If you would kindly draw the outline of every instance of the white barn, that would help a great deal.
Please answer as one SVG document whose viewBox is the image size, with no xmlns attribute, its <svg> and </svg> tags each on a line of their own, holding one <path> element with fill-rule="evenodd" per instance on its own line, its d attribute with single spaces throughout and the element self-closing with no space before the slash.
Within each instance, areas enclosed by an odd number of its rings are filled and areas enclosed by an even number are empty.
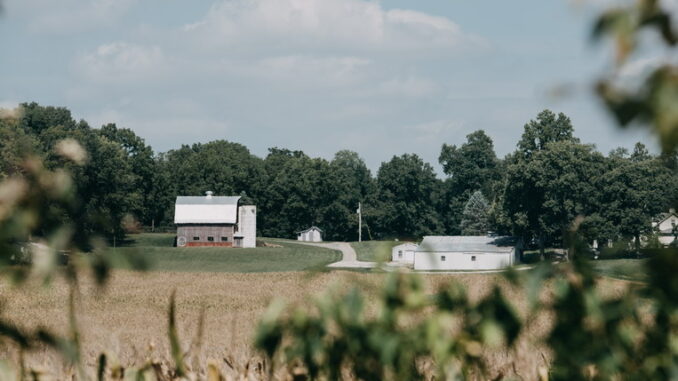
<svg viewBox="0 0 678 381">
<path fill-rule="evenodd" d="M 515 247 L 511 238 L 505 237 L 470 236 L 425 236 L 423 240 L 414 253 L 414 270 L 494 270 L 509 267 L 518 263 Z"/>
<path fill-rule="evenodd" d="M 662 214 L 658 217 L 657 221 L 653 222 L 653 227 L 657 232 L 659 236 L 659 240 L 661 244 L 667 246 L 671 244 L 675 239 L 676 229 L 678 229 L 678 215 L 674 209 L 670 209 L 669 213 Z"/>
<path fill-rule="evenodd" d="M 391 261 L 399 263 L 414 264 L 414 253 L 418 246 L 414 243 L 410 242 L 404 243 L 393 247 L 392 252 Z"/>
<path fill-rule="evenodd" d="M 209 246 L 252 248 L 256 247 L 256 205 L 241 205 L 239 196 L 214 196 L 212 191 L 208 191 L 205 196 L 178 196 L 175 203 L 175 212 L 174 219 L 177 229 L 176 245 L 180 247 L 202 247 Z"/>
<path fill-rule="evenodd" d="M 304 230 L 296 233 L 298 234 L 297 240 L 307 242 L 323 242 L 322 235 L 322 230 L 314 225 L 309 228 Z"/>
</svg>

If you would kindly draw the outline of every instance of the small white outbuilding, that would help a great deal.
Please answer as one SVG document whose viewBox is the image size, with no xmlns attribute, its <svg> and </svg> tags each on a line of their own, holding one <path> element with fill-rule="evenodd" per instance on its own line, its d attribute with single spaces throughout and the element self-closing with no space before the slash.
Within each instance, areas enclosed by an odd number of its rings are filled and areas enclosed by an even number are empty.
<svg viewBox="0 0 678 381">
<path fill-rule="evenodd" d="M 678 228 L 678 215 L 674 209 L 670 209 L 669 213 L 665 213 L 658 216 L 657 221 L 653 222 L 652 225 L 655 230 L 658 234 L 658 239 L 662 245 L 667 246 L 671 244 L 675 239 Z"/>
<path fill-rule="evenodd" d="M 493 270 L 505 268 L 518 263 L 515 247 L 513 240 L 509 237 L 465 236 L 425 236 L 421 243 L 414 252 L 414 270 Z"/>
<path fill-rule="evenodd" d="M 414 264 L 414 253 L 417 248 L 417 244 L 411 242 L 408 242 L 392 247 L 392 252 L 391 261 L 399 263 Z"/>
<path fill-rule="evenodd" d="M 309 228 L 304 230 L 296 233 L 298 234 L 297 240 L 307 242 L 323 242 L 322 235 L 322 230 L 314 225 Z"/>
</svg>

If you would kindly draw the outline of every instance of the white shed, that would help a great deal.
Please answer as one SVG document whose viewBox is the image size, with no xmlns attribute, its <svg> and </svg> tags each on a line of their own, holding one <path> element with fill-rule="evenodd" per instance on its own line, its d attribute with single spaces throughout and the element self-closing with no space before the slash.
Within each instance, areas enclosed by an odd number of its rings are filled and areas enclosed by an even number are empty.
<svg viewBox="0 0 678 381">
<path fill-rule="evenodd" d="M 414 264 L 414 253 L 417 248 L 417 244 L 411 242 L 408 242 L 392 247 L 392 254 L 391 258 L 392 262 L 404 263 L 409 264 Z"/>
<path fill-rule="evenodd" d="M 414 270 L 492 270 L 506 268 L 517 263 L 515 246 L 511 237 L 461 236 L 426 236 L 416 250 L 414 254 Z"/>
<path fill-rule="evenodd" d="M 322 235 L 322 230 L 315 226 L 311 226 L 311 227 L 302 231 L 297 232 L 298 236 L 297 239 L 298 241 L 313 242 L 323 242 Z"/>
<path fill-rule="evenodd" d="M 666 246 L 670 245 L 675 239 L 676 229 L 678 229 L 678 215 L 674 209 L 670 209 L 669 213 L 662 214 L 658 217 L 657 221 L 653 222 L 653 228 L 658 232 L 659 238 L 660 243 Z"/>
</svg>

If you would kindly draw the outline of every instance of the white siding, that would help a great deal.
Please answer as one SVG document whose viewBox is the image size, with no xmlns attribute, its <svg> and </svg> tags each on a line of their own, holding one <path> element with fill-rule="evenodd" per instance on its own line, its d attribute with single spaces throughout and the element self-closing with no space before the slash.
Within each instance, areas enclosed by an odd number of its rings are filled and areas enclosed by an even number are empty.
<svg viewBox="0 0 678 381">
<path fill-rule="evenodd" d="M 417 251 L 414 260 L 414 270 L 491 270 L 505 268 L 514 265 L 514 251 L 498 253 L 453 252 L 447 252 Z"/>
<path fill-rule="evenodd" d="M 661 222 L 658 227 L 661 233 L 667 234 L 671 234 L 674 225 L 678 225 L 678 218 L 674 215 L 672 215 Z"/>
<path fill-rule="evenodd" d="M 414 263 L 414 252 L 418 246 L 413 243 L 407 243 L 399 245 L 392 247 L 392 253 L 391 260 L 394 262 L 412 264 Z"/>
<path fill-rule="evenodd" d="M 322 232 L 317 229 L 312 228 L 299 233 L 298 236 L 298 241 L 313 242 L 322 242 Z"/>
</svg>

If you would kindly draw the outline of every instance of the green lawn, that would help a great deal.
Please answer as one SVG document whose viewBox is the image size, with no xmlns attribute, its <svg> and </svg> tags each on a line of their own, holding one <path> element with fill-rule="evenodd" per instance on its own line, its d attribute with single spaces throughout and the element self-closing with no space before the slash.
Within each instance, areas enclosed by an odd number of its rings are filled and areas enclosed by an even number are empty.
<svg viewBox="0 0 678 381">
<path fill-rule="evenodd" d="M 149 261 L 151 270 L 156 271 L 224 272 L 273 272 L 296 271 L 319 269 L 330 263 L 341 260 L 341 253 L 333 250 L 297 244 L 293 241 L 262 238 L 258 240 L 265 242 L 271 242 L 283 247 L 262 247 L 242 249 L 237 248 L 204 247 L 182 248 L 172 247 L 174 235 L 163 233 L 144 233 L 130 236 L 129 245 L 114 249 L 120 254 L 135 254 Z"/>
<path fill-rule="evenodd" d="M 604 276 L 620 279 L 634 281 L 639 281 L 643 282 L 647 281 L 647 275 L 645 267 L 646 259 L 612 259 L 608 260 L 597 260 L 592 262 L 597 272 Z"/>
<path fill-rule="evenodd" d="M 391 251 L 394 246 L 404 243 L 401 241 L 364 241 L 362 242 L 351 242 L 351 245 L 356 252 L 358 260 L 363 261 L 370 261 L 374 262 L 385 261 L 390 261 L 391 257 Z"/>
</svg>

